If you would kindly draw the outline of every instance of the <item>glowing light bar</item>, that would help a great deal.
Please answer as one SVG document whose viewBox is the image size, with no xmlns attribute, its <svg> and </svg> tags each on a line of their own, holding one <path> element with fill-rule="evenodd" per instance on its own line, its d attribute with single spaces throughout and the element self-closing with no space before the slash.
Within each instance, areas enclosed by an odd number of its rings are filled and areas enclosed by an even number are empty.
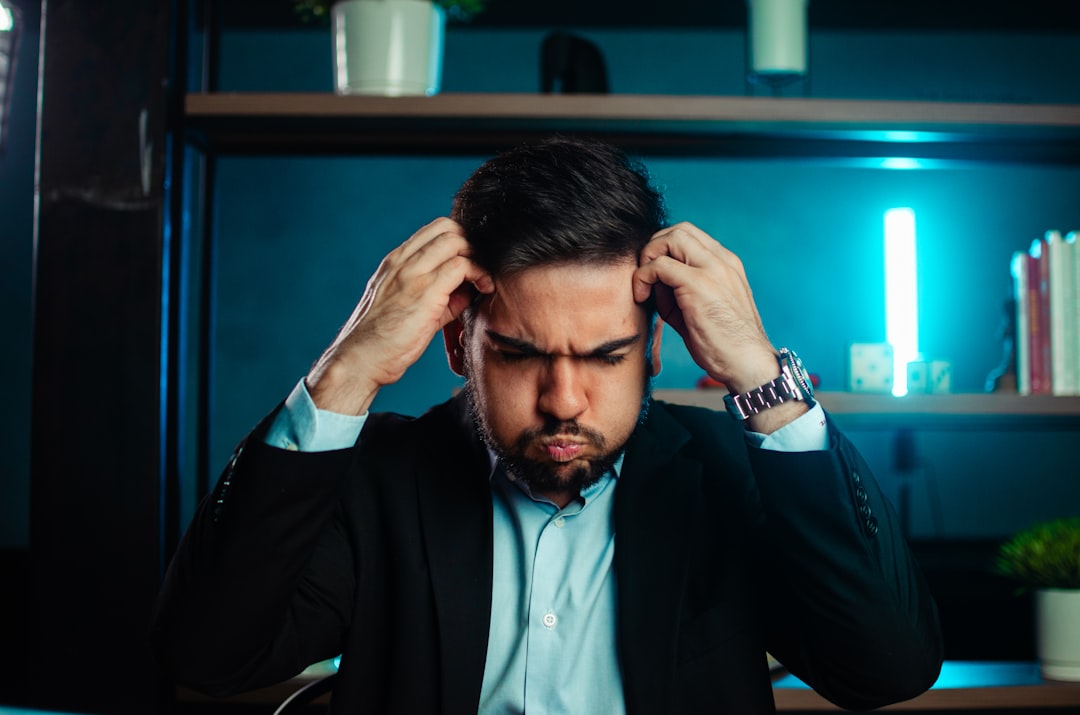
<svg viewBox="0 0 1080 715">
<path fill-rule="evenodd" d="M 14 20 L 12 12 L 0 1 L 0 31 L 11 31 L 14 27 Z"/>
<path fill-rule="evenodd" d="M 914 211 L 909 208 L 894 208 L 885 212 L 884 220 L 885 240 L 886 339 L 894 348 L 894 366 L 893 395 L 902 396 L 907 393 L 907 364 L 918 357 L 917 273 L 916 264 L 916 232 Z"/>
</svg>

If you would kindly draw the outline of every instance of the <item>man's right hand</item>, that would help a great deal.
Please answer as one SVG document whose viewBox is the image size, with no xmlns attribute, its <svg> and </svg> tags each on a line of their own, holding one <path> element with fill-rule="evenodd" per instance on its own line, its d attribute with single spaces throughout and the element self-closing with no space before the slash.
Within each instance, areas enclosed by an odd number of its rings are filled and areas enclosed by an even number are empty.
<svg viewBox="0 0 1080 715">
<path fill-rule="evenodd" d="M 318 408 L 342 414 L 364 414 L 381 387 L 398 381 L 410 366 L 418 360 L 433 338 L 443 327 L 459 317 L 477 292 L 490 294 L 494 289 L 493 279 L 470 259 L 470 248 L 459 225 L 448 218 L 439 218 L 420 229 L 404 243 L 384 258 L 349 319 L 306 377 L 306 386 Z"/>
</svg>

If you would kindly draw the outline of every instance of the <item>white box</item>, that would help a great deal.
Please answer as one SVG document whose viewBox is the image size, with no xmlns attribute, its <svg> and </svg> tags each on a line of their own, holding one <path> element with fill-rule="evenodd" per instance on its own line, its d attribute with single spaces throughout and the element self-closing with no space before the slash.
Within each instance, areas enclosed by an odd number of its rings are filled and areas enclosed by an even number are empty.
<svg viewBox="0 0 1080 715">
<path fill-rule="evenodd" d="M 951 362 L 943 360 L 932 360 L 929 364 L 929 368 L 927 372 L 927 391 L 934 394 L 942 394 L 951 392 Z"/>
<path fill-rule="evenodd" d="M 924 393 L 929 391 L 929 363 L 921 360 L 917 360 L 908 362 L 906 371 L 907 375 L 907 388 L 908 394 Z"/>
<path fill-rule="evenodd" d="M 849 390 L 855 392 L 891 393 L 893 386 L 893 377 L 894 355 L 892 346 L 887 343 L 852 343 L 850 347 L 849 372 Z"/>
</svg>

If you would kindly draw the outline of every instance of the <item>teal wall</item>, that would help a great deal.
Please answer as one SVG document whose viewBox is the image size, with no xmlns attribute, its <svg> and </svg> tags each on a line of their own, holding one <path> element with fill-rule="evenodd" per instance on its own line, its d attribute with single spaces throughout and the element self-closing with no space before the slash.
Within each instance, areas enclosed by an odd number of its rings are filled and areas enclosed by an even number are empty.
<svg viewBox="0 0 1080 715">
<path fill-rule="evenodd" d="M 646 159 L 657 183 L 667 192 L 672 219 L 696 222 L 743 257 L 767 328 L 775 343 L 794 346 L 823 380 L 823 389 L 844 389 L 847 343 L 884 340 L 882 217 L 887 208 L 912 205 L 918 217 L 922 348 L 928 355 L 953 361 L 955 391 L 979 391 L 1002 353 L 998 336 L 1003 302 L 1010 288 L 1009 255 L 1049 228 L 1080 228 L 1080 169 L 973 165 L 910 171 L 842 166 L 834 162 Z M 234 443 L 296 383 L 348 315 L 380 259 L 421 224 L 448 211 L 452 192 L 483 158 L 391 158 L 232 158 L 221 162 L 219 178 L 219 292 L 213 446 L 216 465 L 224 462 Z M 914 438 L 919 469 L 901 475 L 893 469 L 892 433 L 875 430 L 852 430 L 883 483 L 897 498 L 902 487 L 910 489 L 912 534 L 916 536 L 995 537 L 1062 510 L 1080 511 L 1080 480 L 1068 476 L 1070 432 L 919 431 Z M 815 33 L 811 45 L 812 96 L 826 97 L 1039 102 L 1080 102 L 1080 88 L 1067 71 L 1079 38 L 1045 36 Z M 583 32 L 600 46 L 608 60 L 612 89 L 621 93 L 743 94 L 741 32 Z M 326 91 L 331 87 L 328 39 L 317 31 L 284 34 L 232 34 L 223 48 L 224 89 Z M 456 29 L 449 38 L 443 91 L 537 91 L 538 47 L 544 32 Z M 437 341 L 404 381 L 381 392 L 376 407 L 416 414 L 457 387 Z M 673 332 L 664 344 L 664 368 L 657 387 L 690 387 L 701 374 Z"/>
<path fill-rule="evenodd" d="M 976 391 L 999 358 L 998 332 L 1001 304 L 1009 288 L 1008 256 L 1048 228 L 1080 228 L 1080 169 L 970 165 L 919 171 L 889 171 L 819 162 L 646 159 L 658 184 L 666 190 L 673 219 L 695 221 L 742 256 L 773 342 L 796 347 L 829 390 L 843 388 L 846 344 L 884 339 L 881 228 L 884 209 L 910 205 L 918 212 L 923 350 L 954 361 L 956 390 Z M 234 443 L 296 383 L 347 317 L 380 259 L 421 224 L 448 211 L 452 193 L 484 157 L 279 158 L 226 158 L 219 163 L 217 194 L 218 260 L 212 439 L 213 463 L 222 465 Z M 814 32 L 811 41 L 812 97 L 831 97 L 1080 103 L 1074 68 L 1080 37 L 1047 35 Z M 922 467 L 907 477 L 894 473 L 888 432 L 853 432 L 888 490 L 910 484 L 914 535 L 995 536 L 1059 510 L 1080 511 L 1080 480 L 1068 477 L 1067 432 L 926 432 L 915 436 Z M 587 31 L 605 54 L 614 92 L 670 94 L 743 94 L 743 37 L 734 31 Z M 26 542 L 27 429 L 29 356 L 29 219 L 11 229 L 2 221 L 4 252 L 3 315 L 14 339 L 2 360 L 15 399 L 7 401 L 0 446 L 7 455 L 0 502 L 0 546 Z M 222 90 L 331 91 L 330 41 L 322 30 L 228 33 L 222 46 Z M 443 91 L 533 92 L 539 85 L 538 53 L 543 31 L 495 31 L 452 26 L 448 38 Z M 445 397 L 458 383 L 435 344 L 401 383 L 380 393 L 377 408 L 414 413 Z M 690 387 L 700 374 L 672 332 L 665 343 L 660 387 Z M 21 167 L 9 188 L 9 157 L 4 157 L 0 200 L 29 216 L 33 168 Z"/>
</svg>

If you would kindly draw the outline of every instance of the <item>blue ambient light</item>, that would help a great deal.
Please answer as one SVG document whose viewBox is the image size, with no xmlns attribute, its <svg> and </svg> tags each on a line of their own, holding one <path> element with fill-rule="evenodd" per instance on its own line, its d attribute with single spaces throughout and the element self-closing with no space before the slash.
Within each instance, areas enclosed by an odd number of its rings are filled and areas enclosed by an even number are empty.
<svg viewBox="0 0 1080 715">
<path fill-rule="evenodd" d="M 880 167 L 884 169 L 907 170 L 925 168 L 924 162 L 918 159 L 909 157 L 889 157 L 881 159 Z"/>
</svg>

